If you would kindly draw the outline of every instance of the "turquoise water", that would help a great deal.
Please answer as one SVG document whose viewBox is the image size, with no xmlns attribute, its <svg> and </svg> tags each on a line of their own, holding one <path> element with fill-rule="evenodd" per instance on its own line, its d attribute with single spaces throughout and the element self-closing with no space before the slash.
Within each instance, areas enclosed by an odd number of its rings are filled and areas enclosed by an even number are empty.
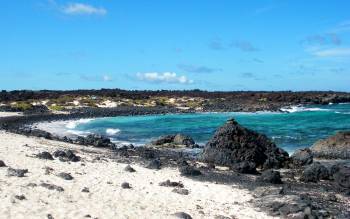
<svg viewBox="0 0 350 219">
<path fill-rule="evenodd" d="M 142 144 L 148 142 L 153 139 L 165 134 L 182 133 L 192 136 L 197 143 L 204 144 L 208 141 L 218 127 L 224 123 L 229 118 L 234 117 L 238 122 L 244 126 L 265 134 L 274 140 L 276 144 L 289 152 L 291 152 L 298 148 L 310 146 L 319 139 L 327 137 L 341 130 L 350 130 L 350 104 L 334 104 L 334 105 L 307 107 L 296 107 L 292 109 L 287 109 L 292 113 L 273 113 L 269 112 L 255 113 L 208 113 L 186 114 L 178 114 L 147 116 L 130 116 L 107 118 L 101 118 L 82 123 L 77 122 L 73 130 L 83 133 L 99 133 L 111 137 L 114 141 L 129 142 L 136 144 Z"/>
</svg>

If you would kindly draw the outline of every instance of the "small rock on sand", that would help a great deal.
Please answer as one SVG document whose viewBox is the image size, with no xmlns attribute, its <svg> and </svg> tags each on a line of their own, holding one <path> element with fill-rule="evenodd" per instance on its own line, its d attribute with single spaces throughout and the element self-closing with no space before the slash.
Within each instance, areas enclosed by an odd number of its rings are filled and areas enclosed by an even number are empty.
<svg viewBox="0 0 350 219">
<path fill-rule="evenodd" d="M 0 160 L 0 167 L 6 167 L 6 165 L 4 161 Z"/>
<path fill-rule="evenodd" d="M 57 175 L 57 176 L 62 178 L 66 180 L 72 180 L 73 178 L 70 173 L 66 173 L 62 172 Z"/>
<path fill-rule="evenodd" d="M 90 188 L 84 187 L 82 190 L 82 192 L 89 193 L 90 192 L 89 189 Z"/>
<path fill-rule="evenodd" d="M 176 218 L 183 219 L 192 219 L 192 217 L 188 214 L 184 212 L 178 212 L 174 214 L 173 214 Z"/>
<path fill-rule="evenodd" d="M 53 153 L 54 157 L 59 157 L 59 160 L 63 162 L 69 161 L 73 162 L 77 162 L 80 161 L 81 158 L 80 157 L 75 155 L 75 153 L 71 150 L 64 151 L 62 150 L 57 150 Z"/>
<path fill-rule="evenodd" d="M 50 190 L 55 190 L 59 192 L 63 192 L 65 190 L 61 187 L 53 184 L 45 183 L 41 183 L 41 186 Z"/>
<path fill-rule="evenodd" d="M 23 195 L 15 195 L 15 198 L 19 200 L 24 200 L 27 198 Z"/>
<path fill-rule="evenodd" d="M 129 183 L 127 182 L 123 182 L 121 185 L 122 188 L 125 189 L 131 189 L 131 187 Z"/>
<path fill-rule="evenodd" d="M 28 174 L 28 169 L 18 169 L 8 168 L 7 172 L 7 176 L 11 176 L 24 177 L 27 172 Z"/>
<path fill-rule="evenodd" d="M 182 188 L 185 186 L 180 182 L 173 182 L 169 180 L 167 180 L 158 184 L 161 186 L 170 187 L 177 187 Z"/>
<path fill-rule="evenodd" d="M 172 192 L 177 193 L 183 195 L 188 195 L 189 194 L 189 190 L 181 188 L 174 188 L 172 191 Z"/>
<path fill-rule="evenodd" d="M 50 153 L 45 151 L 43 152 L 42 152 L 36 155 L 37 158 L 42 159 L 50 160 L 54 160 L 54 159 Z"/>
<path fill-rule="evenodd" d="M 128 165 L 123 169 L 127 172 L 136 172 L 136 170 L 132 167 L 129 165 Z"/>
</svg>

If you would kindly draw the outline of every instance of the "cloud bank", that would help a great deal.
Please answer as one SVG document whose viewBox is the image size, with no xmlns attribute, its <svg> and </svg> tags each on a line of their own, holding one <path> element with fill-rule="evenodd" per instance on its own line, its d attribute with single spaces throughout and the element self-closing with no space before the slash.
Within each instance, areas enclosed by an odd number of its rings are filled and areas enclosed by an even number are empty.
<svg viewBox="0 0 350 219">
<path fill-rule="evenodd" d="M 107 10 L 105 8 L 101 7 L 96 7 L 88 4 L 78 3 L 70 3 L 65 6 L 62 7 L 62 12 L 66 14 L 73 15 L 105 15 L 107 14 Z"/>
<path fill-rule="evenodd" d="M 178 76 L 176 73 L 172 72 L 165 72 L 161 73 L 155 72 L 150 72 L 148 73 L 137 73 L 136 76 L 138 80 L 150 82 L 159 83 L 166 83 L 185 84 L 192 84 L 193 82 L 194 81 L 189 79 L 185 76 Z"/>
</svg>

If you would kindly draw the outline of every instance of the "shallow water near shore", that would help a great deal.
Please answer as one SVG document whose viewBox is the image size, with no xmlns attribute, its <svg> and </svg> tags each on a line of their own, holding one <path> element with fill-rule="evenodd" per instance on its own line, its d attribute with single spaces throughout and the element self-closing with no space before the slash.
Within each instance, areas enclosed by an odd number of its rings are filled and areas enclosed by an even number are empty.
<svg viewBox="0 0 350 219">
<path fill-rule="evenodd" d="M 205 113 L 183 114 L 156 115 L 148 116 L 128 116 L 72 121 L 65 123 L 64 129 L 74 134 L 83 135 L 91 133 L 97 133 L 106 135 L 114 141 L 119 142 L 138 144 L 144 144 L 162 135 L 168 134 L 181 133 L 187 134 L 193 137 L 196 142 L 203 145 L 208 141 L 218 127 L 224 123 L 229 118 L 233 117 L 244 126 L 265 134 L 276 142 L 276 144 L 291 153 L 297 148 L 308 147 L 318 140 L 332 135 L 338 131 L 346 130 L 350 130 L 350 104 L 331 104 L 333 105 L 320 106 L 294 107 L 282 109 L 285 112 L 236 113 L 238 112 L 226 113 Z"/>
</svg>

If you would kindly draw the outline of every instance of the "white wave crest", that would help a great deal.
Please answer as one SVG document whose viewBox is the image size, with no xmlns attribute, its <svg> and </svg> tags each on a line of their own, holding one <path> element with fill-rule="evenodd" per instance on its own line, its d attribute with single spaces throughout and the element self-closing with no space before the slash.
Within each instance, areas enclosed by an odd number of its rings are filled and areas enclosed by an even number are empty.
<svg viewBox="0 0 350 219">
<path fill-rule="evenodd" d="M 315 107 L 307 108 L 309 107 L 297 106 L 291 106 L 289 107 L 284 107 L 280 109 L 283 112 L 293 113 L 298 112 L 317 111 L 331 111 L 328 109 L 324 109 Z"/>
<path fill-rule="evenodd" d="M 71 129 L 75 129 L 79 124 L 83 124 L 93 121 L 93 119 L 81 119 L 79 120 L 74 120 L 70 121 L 66 124 L 66 128 Z"/>
<path fill-rule="evenodd" d="M 118 129 L 108 128 L 106 130 L 106 134 L 110 135 L 114 135 L 120 132 L 122 130 Z"/>
</svg>

